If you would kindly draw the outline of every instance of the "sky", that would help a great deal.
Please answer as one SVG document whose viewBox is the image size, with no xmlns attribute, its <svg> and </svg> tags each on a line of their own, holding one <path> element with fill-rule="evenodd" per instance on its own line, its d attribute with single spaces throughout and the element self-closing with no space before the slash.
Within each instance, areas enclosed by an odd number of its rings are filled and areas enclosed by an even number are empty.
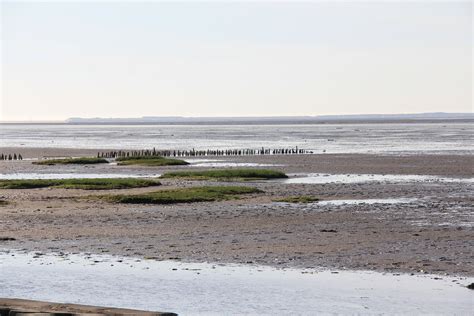
<svg viewBox="0 0 474 316">
<path fill-rule="evenodd" d="M 397 1 L 271 2 L 267 1 L 219 2 L 50 1 L 0 1 L 1 19 L 1 60 L 0 121 L 61 120 L 73 117 L 209 116 L 265 116 L 439 112 L 472 112 L 473 86 L 472 48 L 473 42 L 472 2 Z"/>
</svg>

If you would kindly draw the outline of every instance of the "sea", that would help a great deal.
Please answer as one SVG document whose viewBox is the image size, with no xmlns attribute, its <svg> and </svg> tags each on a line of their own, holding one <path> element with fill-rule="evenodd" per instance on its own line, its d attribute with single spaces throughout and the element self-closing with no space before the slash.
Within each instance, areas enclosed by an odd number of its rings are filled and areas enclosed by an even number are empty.
<svg viewBox="0 0 474 316">
<path fill-rule="evenodd" d="M 415 154 L 474 154 L 474 124 L 463 122 L 431 122 L 429 123 L 354 123 L 332 124 L 293 124 L 271 125 L 248 124 L 244 125 L 82 125 L 60 124 L 0 124 L 0 147 L 37 148 L 81 148 L 104 149 L 172 149 L 180 150 L 227 149 L 292 148 L 296 147 L 317 153 Z"/>
</svg>

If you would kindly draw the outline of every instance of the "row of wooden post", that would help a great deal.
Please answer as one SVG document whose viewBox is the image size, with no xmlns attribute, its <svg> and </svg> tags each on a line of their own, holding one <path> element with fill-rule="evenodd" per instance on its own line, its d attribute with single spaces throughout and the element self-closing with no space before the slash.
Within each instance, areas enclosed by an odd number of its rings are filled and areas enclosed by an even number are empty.
<svg viewBox="0 0 474 316">
<path fill-rule="evenodd" d="M 136 157 L 149 156 L 176 157 L 192 157 L 215 156 L 238 156 L 261 155 L 286 155 L 307 154 L 312 152 L 297 147 L 291 148 L 276 148 L 272 149 L 263 147 L 259 149 L 227 149 L 213 150 L 209 149 L 205 150 L 157 150 L 154 148 L 151 150 L 116 151 L 102 152 L 98 152 L 97 157 L 100 158 Z"/>
<path fill-rule="evenodd" d="M 17 153 L 11 154 L 2 154 L 4 153 L 0 154 L 0 160 L 23 160 L 23 158 L 21 154 L 15 154 Z"/>
</svg>

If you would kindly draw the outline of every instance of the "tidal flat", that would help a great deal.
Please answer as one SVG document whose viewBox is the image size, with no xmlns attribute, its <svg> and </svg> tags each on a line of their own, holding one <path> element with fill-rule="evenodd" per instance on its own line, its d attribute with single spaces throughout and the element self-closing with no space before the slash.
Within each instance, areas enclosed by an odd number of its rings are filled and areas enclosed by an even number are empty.
<svg viewBox="0 0 474 316">
<path fill-rule="evenodd" d="M 434 155 L 398 156 L 337 154 L 333 155 L 257 156 L 239 157 L 210 157 L 208 159 L 231 162 L 281 165 L 271 169 L 290 175 L 289 179 L 276 179 L 239 182 L 239 186 L 258 189 L 264 193 L 242 195 L 236 200 L 221 199 L 210 201 L 164 205 L 143 203 L 133 204 L 112 203 L 88 197 L 106 195 L 146 195 L 158 189 L 153 187 L 101 190 L 84 190 L 55 187 L 32 189 L 2 190 L 0 198 L 8 203 L 0 208 L 1 247 L 47 252 L 55 251 L 80 252 L 195 262 L 253 264 L 297 268 L 317 267 L 422 274 L 426 273 L 473 276 L 474 262 L 470 251 L 473 247 L 473 183 L 469 181 L 424 181 L 411 175 L 468 180 L 473 178 L 473 157 L 460 155 Z M 29 174 L 40 175 L 57 174 L 79 176 L 89 174 L 109 176 L 128 174 L 158 180 L 157 176 L 168 172 L 210 170 L 190 165 L 170 166 L 120 166 L 108 164 L 40 166 L 24 161 L 1 161 L 2 178 Z M 229 186 L 229 181 L 211 180 L 194 181 L 183 178 L 162 178 L 159 190 L 170 190 L 208 186 Z M 27 158 L 40 158 L 44 156 L 62 155 L 91 156 L 97 150 L 43 149 L 27 149 L 22 155 Z M 315 173 L 331 174 L 324 183 L 292 183 L 288 180 Z M 367 178 L 365 175 L 385 176 L 380 180 L 371 178 L 366 181 L 342 181 L 335 175 L 348 175 L 354 178 Z M 304 197 L 311 197 L 310 203 L 287 203 L 274 201 L 289 201 L 308 200 Z M 409 175 L 406 179 L 398 178 L 393 182 L 391 175 Z"/>
</svg>

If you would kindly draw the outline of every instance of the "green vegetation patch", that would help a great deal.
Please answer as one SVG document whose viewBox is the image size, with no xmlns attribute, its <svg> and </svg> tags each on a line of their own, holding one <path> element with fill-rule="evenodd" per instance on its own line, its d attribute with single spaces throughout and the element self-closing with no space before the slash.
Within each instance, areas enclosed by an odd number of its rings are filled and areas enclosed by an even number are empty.
<svg viewBox="0 0 474 316">
<path fill-rule="evenodd" d="M 321 199 L 310 196 L 289 196 L 291 197 L 286 197 L 274 200 L 274 202 L 294 203 L 312 203 L 317 202 Z"/>
<path fill-rule="evenodd" d="M 37 161 L 34 161 L 33 164 L 42 165 L 46 165 L 67 164 L 93 164 L 108 163 L 107 159 L 101 158 L 82 157 L 80 158 L 73 158 L 53 159 L 49 159 Z"/>
<path fill-rule="evenodd" d="M 219 170 L 190 171 L 179 171 L 166 173 L 161 176 L 161 178 L 182 178 L 194 180 L 208 180 L 212 179 L 221 180 L 263 180 L 283 178 L 288 178 L 288 176 L 282 172 L 274 170 L 262 169 L 223 169 Z"/>
<path fill-rule="evenodd" d="M 131 165 L 154 166 L 160 166 L 181 165 L 188 165 L 189 163 L 183 160 L 163 157 L 159 156 L 138 156 L 136 157 L 120 157 L 116 159 L 118 165 Z"/>
<path fill-rule="evenodd" d="M 20 180 L 0 180 L 0 189 L 29 189 L 50 187 L 72 189 L 97 190 L 122 189 L 155 186 L 161 185 L 159 181 L 148 179 L 126 178 L 92 178 L 88 179 L 42 179 Z"/>
<path fill-rule="evenodd" d="M 183 203 L 204 202 L 208 202 L 224 200 L 238 199 L 242 195 L 263 192 L 260 190 L 255 188 L 242 186 L 204 186 L 202 187 L 181 188 L 177 189 L 165 190 L 149 193 L 130 195 L 116 195 L 102 196 L 102 198 L 108 201 L 118 203 L 143 204 L 170 204 Z"/>
</svg>

